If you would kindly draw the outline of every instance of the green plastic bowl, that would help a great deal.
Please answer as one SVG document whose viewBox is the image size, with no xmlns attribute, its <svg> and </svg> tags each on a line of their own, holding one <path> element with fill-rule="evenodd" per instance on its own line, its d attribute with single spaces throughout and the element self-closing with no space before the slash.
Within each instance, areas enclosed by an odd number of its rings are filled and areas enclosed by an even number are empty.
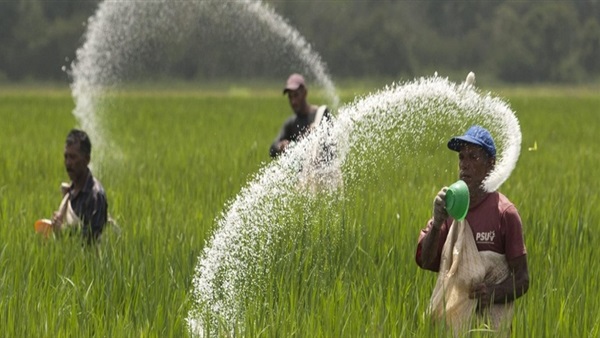
<svg viewBox="0 0 600 338">
<path fill-rule="evenodd" d="M 446 209 L 450 216 L 459 221 L 464 220 L 468 212 L 470 199 L 469 196 L 469 191 L 468 187 L 464 181 L 459 180 L 448 187 L 446 194 L 445 201 L 446 205 Z"/>
</svg>

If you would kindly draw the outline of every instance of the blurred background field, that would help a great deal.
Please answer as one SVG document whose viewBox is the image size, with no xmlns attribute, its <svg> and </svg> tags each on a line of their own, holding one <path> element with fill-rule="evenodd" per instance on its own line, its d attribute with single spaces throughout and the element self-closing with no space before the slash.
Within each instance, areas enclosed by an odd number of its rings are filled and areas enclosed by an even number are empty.
<svg viewBox="0 0 600 338">
<path fill-rule="evenodd" d="M 338 79 L 345 79 L 389 76 L 410 78 L 437 71 L 463 75 L 473 70 L 493 83 L 562 84 L 598 83 L 600 74 L 600 4 L 594 0 L 528 1 L 478 1 L 472 2 L 450 1 L 330 1 L 312 0 L 296 1 L 266 0 L 261 2 L 278 13 L 307 40 L 326 63 L 331 73 Z M 166 49 L 159 33 L 146 44 L 140 38 L 130 41 L 137 46 L 134 55 L 152 50 L 149 46 L 159 47 L 137 63 L 148 65 L 152 76 L 159 70 L 170 78 L 192 80 L 216 80 L 228 77 L 235 79 L 277 79 L 288 75 L 290 63 L 294 52 L 290 51 L 288 41 L 273 43 L 275 34 L 262 31 L 260 36 L 248 38 L 247 33 L 260 25 L 260 19 L 254 17 L 252 27 L 247 27 L 239 20 L 230 23 L 227 12 L 214 8 L 197 16 L 196 21 L 184 26 L 182 17 L 169 17 L 169 10 L 191 3 L 207 3 L 211 1 L 173 1 L 162 0 L 144 4 L 138 8 L 168 3 L 161 15 L 154 15 L 139 22 L 127 19 L 123 25 L 147 27 L 160 20 L 164 28 L 179 22 L 179 30 L 198 29 L 189 38 L 173 43 L 179 39 L 168 39 L 172 44 Z M 0 1 L 0 83 L 26 82 L 33 80 L 59 81 L 69 79 L 68 69 L 85 39 L 84 34 L 91 24 L 90 17 L 107 2 L 100 0 L 76 1 Z M 112 6 L 120 6 L 120 12 L 135 18 L 127 1 L 112 2 Z M 250 1 L 232 1 L 229 8 L 234 9 Z M 114 20 L 108 30 L 119 29 L 120 20 Z M 272 60 L 273 55 L 283 52 L 285 58 Z M 126 36 L 138 36 L 129 32 Z"/>
<path fill-rule="evenodd" d="M 81 247 L 76 237 L 46 242 L 35 236 L 32 223 L 37 219 L 49 217 L 60 201 L 59 184 L 67 179 L 62 162 L 63 141 L 68 131 L 78 123 L 71 114 L 74 104 L 68 89 L 4 88 L 0 92 L 0 118 L 4 126 L 0 141 L 0 325 L 5 336 L 112 336 L 180 337 L 189 335 L 185 321 L 191 305 L 190 288 L 198 257 L 222 212 L 259 169 L 269 163 L 268 148 L 284 119 L 290 114 L 287 99 L 272 87 L 202 90 L 151 90 L 144 88 L 121 92 L 111 98 L 102 118 L 119 155 L 92 167 L 108 192 L 110 212 L 119 226 L 108 228 L 99 251 Z M 442 335 L 422 317 L 435 281 L 435 274 L 419 270 L 413 260 L 418 232 L 430 216 L 432 198 L 439 188 L 456 180 L 456 156 L 441 144 L 438 148 L 385 161 L 377 166 L 363 168 L 354 178 L 366 178 L 360 182 L 345 180 L 347 200 L 325 209 L 317 203 L 308 208 L 316 214 L 308 221 L 299 213 L 297 223 L 290 224 L 290 240 L 278 243 L 280 258 L 271 268 L 268 288 L 249 298 L 244 336 L 353 337 Z M 598 281 L 600 274 L 597 225 L 600 221 L 598 167 L 600 160 L 597 132 L 600 127 L 600 97 L 590 89 L 497 88 L 492 91 L 508 101 L 520 121 L 523 138 L 520 157 L 512 176 L 500 188 L 519 208 L 523 221 L 531 275 L 531 288 L 524 298 L 518 300 L 513 332 L 516 337 L 570 336 L 593 337 L 600 335 Z M 340 86 L 342 105 L 380 87 Z M 313 103 L 323 100 L 317 91 L 309 97 Z M 338 210 L 341 219 L 331 215 Z"/>
</svg>

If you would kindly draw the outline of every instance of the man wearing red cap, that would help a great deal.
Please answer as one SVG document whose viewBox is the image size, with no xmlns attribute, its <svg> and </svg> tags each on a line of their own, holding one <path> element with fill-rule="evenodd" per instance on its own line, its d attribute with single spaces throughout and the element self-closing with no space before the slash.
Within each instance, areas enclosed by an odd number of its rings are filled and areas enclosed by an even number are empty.
<svg viewBox="0 0 600 338">
<path fill-rule="evenodd" d="M 299 74 L 295 73 L 290 75 L 283 90 L 283 94 L 287 94 L 289 102 L 294 114 L 286 120 L 279 133 L 270 148 L 270 156 L 275 157 L 283 153 L 291 142 L 297 142 L 324 119 L 329 119 L 329 111 L 326 106 L 320 106 L 312 105 L 307 102 L 307 98 L 308 90 L 305 83 L 304 77 Z"/>
</svg>

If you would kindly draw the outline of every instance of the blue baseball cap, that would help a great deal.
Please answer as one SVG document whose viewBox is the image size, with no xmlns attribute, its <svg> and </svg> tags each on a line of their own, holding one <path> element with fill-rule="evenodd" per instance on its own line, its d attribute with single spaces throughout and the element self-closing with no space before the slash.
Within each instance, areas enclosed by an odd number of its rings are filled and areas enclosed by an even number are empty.
<svg viewBox="0 0 600 338">
<path fill-rule="evenodd" d="M 496 157 L 496 149 L 494 141 L 489 131 L 481 126 L 475 125 L 470 127 L 464 135 L 460 136 L 453 137 L 448 143 L 448 148 L 458 152 L 463 144 L 466 143 L 474 144 L 482 147 L 487 154 L 494 158 Z"/>
</svg>

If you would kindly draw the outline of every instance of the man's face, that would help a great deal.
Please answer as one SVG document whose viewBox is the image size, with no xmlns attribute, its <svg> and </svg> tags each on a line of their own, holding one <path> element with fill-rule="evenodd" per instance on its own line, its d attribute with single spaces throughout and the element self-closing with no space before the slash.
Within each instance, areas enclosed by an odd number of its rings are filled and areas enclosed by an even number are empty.
<svg viewBox="0 0 600 338">
<path fill-rule="evenodd" d="M 80 145 L 79 141 L 74 143 L 65 145 L 64 156 L 64 162 L 66 170 L 70 179 L 73 181 L 87 174 L 87 167 L 89 163 L 89 157 L 83 154 L 80 150 Z"/>
<path fill-rule="evenodd" d="M 490 157 L 481 147 L 476 145 L 466 143 L 460 148 L 459 155 L 459 163 L 460 179 L 466 182 L 471 192 L 472 192 L 481 187 L 483 181 L 494 167 L 495 159 Z"/>
<path fill-rule="evenodd" d="M 306 91 L 304 87 L 301 87 L 295 90 L 288 90 L 287 92 L 289 103 L 291 107 L 295 114 L 299 115 L 304 113 L 304 108 L 306 104 Z"/>
</svg>

